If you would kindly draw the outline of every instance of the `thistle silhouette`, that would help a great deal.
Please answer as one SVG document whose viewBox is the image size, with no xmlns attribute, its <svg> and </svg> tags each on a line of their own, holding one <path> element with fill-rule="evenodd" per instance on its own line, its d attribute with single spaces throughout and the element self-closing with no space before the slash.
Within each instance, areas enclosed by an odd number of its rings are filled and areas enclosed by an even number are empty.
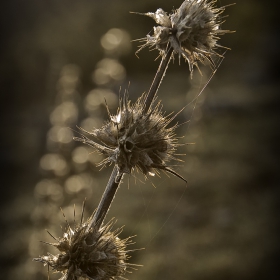
<svg viewBox="0 0 280 280">
<path fill-rule="evenodd" d="M 126 262 L 130 258 L 127 253 L 136 250 L 127 250 L 127 246 L 133 244 L 131 237 L 125 239 L 121 239 L 118 237 L 124 227 L 111 231 L 115 223 L 114 219 L 110 220 L 107 224 L 100 227 L 92 224 L 91 221 L 92 221 L 91 216 L 87 221 L 83 222 L 84 205 L 80 224 L 76 225 L 72 228 L 66 220 L 67 225 L 62 238 L 56 238 L 50 233 L 51 237 L 57 242 L 53 243 L 44 242 L 58 249 L 60 253 L 56 255 L 49 254 L 38 258 L 35 258 L 34 261 L 40 262 L 51 267 L 54 271 L 58 271 L 62 273 L 60 280 L 73 280 L 81 278 L 84 279 L 91 279 L 106 280 L 115 279 L 112 277 L 120 277 L 124 275 L 132 269 L 134 269 L 137 265 Z"/>
<path fill-rule="evenodd" d="M 178 140 L 175 133 L 176 125 L 169 127 L 170 123 L 176 116 L 164 116 L 160 102 L 150 108 L 145 113 L 145 100 L 148 95 L 144 94 L 136 101 L 136 103 L 132 105 L 128 98 L 128 92 L 125 92 L 124 96 L 120 101 L 119 109 L 117 115 L 111 115 L 107 106 L 107 108 L 110 120 L 105 125 L 99 129 L 95 129 L 91 132 L 86 132 L 103 144 L 99 144 L 84 135 L 82 138 L 75 137 L 75 141 L 80 141 L 87 144 L 106 156 L 106 158 L 98 165 L 105 165 L 108 163 L 114 163 L 117 167 L 119 176 L 124 173 L 130 174 L 134 168 L 140 170 L 144 175 L 148 174 L 152 176 L 160 170 L 169 172 L 184 180 L 182 176 L 179 175 L 166 164 L 172 159 L 178 160 L 174 154 L 178 145 Z"/>
<path fill-rule="evenodd" d="M 219 8 L 215 7 L 216 0 L 185 0 L 179 8 L 169 15 L 162 9 L 158 9 L 155 13 L 135 13 L 137 14 L 144 15 L 153 18 L 158 25 L 153 28 L 153 34 L 137 40 L 145 43 L 137 50 L 136 54 L 146 47 L 159 50 L 160 56 L 165 57 L 169 48 L 173 48 L 173 55 L 178 54 L 180 63 L 180 58 L 182 57 L 188 62 L 191 75 L 192 75 L 194 65 L 199 69 L 198 62 L 202 62 L 204 65 L 207 61 L 212 67 L 214 70 L 215 66 L 213 56 L 222 56 L 214 50 L 220 48 L 225 48 L 217 43 L 219 36 L 231 32 L 231 31 L 221 29 L 222 19 L 221 14 L 225 11 L 225 6 Z"/>
</svg>

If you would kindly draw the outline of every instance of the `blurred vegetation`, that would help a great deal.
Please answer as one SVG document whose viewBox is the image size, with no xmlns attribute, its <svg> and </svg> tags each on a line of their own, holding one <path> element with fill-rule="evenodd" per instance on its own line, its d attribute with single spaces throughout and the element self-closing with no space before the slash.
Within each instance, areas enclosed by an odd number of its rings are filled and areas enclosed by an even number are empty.
<svg viewBox="0 0 280 280">
<path fill-rule="evenodd" d="M 188 65 L 171 63 L 159 92 L 166 113 L 180 110 L 186 104 L 190 103 L 177 120 L 182 123 L 191 120 L 179 128 L 178 135 L 183 136 L 182 143 L 192 143 L 181 148 L 185 162 L 175 169 L 188 180 L 188 188 L 179 179 L 162 174 L 161 178 L 150 178 L 146 181 L 139 173 L 126 177 L 118 192 L 108 217 L 117 217 L 117 226 L 126 225 L 122 237 L 137 234 L 135 248 L 145 247 L 145 250 L 134 253 L 131 262 L 145 265 L 127 278 L 132 279 L 248 280 L 277 279 L 279 259 L 279 168 L 279 80 L 276 67 L 279 63 L 279 39 L 276 21 L 276 14 L 272 1 L 237 1 L 236 5 L 226 9 L 229 16 L 223 28 L 238 31 L 222 37 L 221 44 L 231 48 L 217 73 L 197 100 L 192 102 L 210 75 L 209 69 L 203 68 L 203 78 L 196 72 L 193 80 L 189 79 Z M 31 261 L 33 257 L 55 251 L 38 241 L 52 241 L 45 228 L 56 236 L 61 236 L 60 226 L 66 224 L 59 208 L 61 206 L 69 222 L 73 222 L 73 205 L 76 204 L 76 221 L 80 215 L 82 203 L 86 196 L 86 215 L 90 214 L 97 205 L 107 182 L 112 167 L 100 171 L 96 165 L 102 158 L 85 146 L 72 142 L 72 136 L 79 134 L 76 124 L 87 130 L 101 125 L 108 118 L 104 102 L 104 96 L 112 114 L 116 111 L 120 86 L 124 89 L 130 84 L 130 95 L 133 102 L 144 91 L 148 89 L 159 63 L 156 52 L 141 51 L 139 60 L 134 54 L 138 44 L 130 41 L 145 36 L 152 28 L 154 21 L 148 18 L 130 14 L 129 11 L 146 12 L 162 7 L 167 12 L 179 6 L 182 1 L 159 1 L 95 0 L 25 1 L 11 0 L 2 4 L 2 20 L 0 120 L 2 130 L 0 159 L 1 169 L 1 246 L 0 259 L 1 277 L 6 280 L 23 279 L 47 279 L 47 268 Z M 218 5 L 231 4 L 230 0 L 221 0 Z M 58 279 L 58 275 L 51 275 L 51 279 Z"/>
</svg>

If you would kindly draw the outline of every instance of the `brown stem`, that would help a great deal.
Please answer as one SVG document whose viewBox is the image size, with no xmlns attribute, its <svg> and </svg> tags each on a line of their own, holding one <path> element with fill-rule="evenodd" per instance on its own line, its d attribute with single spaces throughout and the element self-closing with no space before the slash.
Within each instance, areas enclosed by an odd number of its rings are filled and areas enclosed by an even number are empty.
<svg viewBox="0 0 280 280">
<path fill-rule="evenodd" d="M 168 66 L 173 50 L 173 48 L 168 45 L 167 47 L 167 51 L 164 57 L 163 56 L 159 66 L 156 74 L 150 88 L 144 103 L 145 103 L 145 107 L 144 112 L 146 112 L 148 111 L 157 92 L 162 81 Z"/>
<path fill-rule="evenodd" d="M 97 209 L 94 215 L 91 224 L 88 226 L 93 227 L 100 227 L 105 219 L 106 215 L 110 208 L 112 202 L 114 198 L 122 178 L 122 174 L 118 174 L 118 170 L 117 166 L 115 166 L 110 177 L 102 197 L 100 201 Z"/>
</svg>

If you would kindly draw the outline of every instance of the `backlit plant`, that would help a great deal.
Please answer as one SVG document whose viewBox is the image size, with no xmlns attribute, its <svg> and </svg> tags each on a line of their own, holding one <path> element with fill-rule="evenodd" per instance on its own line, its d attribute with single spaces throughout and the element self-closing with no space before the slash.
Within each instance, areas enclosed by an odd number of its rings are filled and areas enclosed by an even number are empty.
<svg viewBox="0 0 280 280">
<path fill-rule="evenodd" d="M 151 86 L 148 92 L 141 95 L 134 104 L 129 99 L 127 90 L 119 100 L 119 108 L 116 114 L 111 114 L 107 104 L 108 120 L 102 127 L 83 132 L 82 136 L 73 139 L 87 144 L 106 157 L 99 163 L 102 167 L 113 163 L 114 167 L 97 209 L 88 220 L 72 227 L 68 223 L 62 238 L 54 237 L 55 243 L 47 243 L 53 246 L 60 252 L 56 255 L 50 254 L 33 259 L 52 268 L 54 272 L 60 272 L 62 276 L 60 280 L 86 279 L 107 280 L 121 278 L 136 265 L 128 263 L 129 257 L 127 247 L 131 242 L 131 238 L 119 239 L 122 229 L 113 230 L 114 221 L 104 224 L 104 220 L 124 175 L 129 174 L 135 169 L 140 170 L 145 176 L 156 174 L 160 171 L 169 172 L 185 181 L 187 181 L 172 169 L 170 162 L 179 160 L 174 152 L 180 143 L 175 131 L 178 125 L 171 125 L 171 123 L 181 110 L 176 114 L 166 114 L 161 103 L 157 99 L 157 92 L 171 59 L 177 55 L 185 59 L 189 65 L 190 75 L 192 75 L 194 66 L 198 67 L 199 62 L 210 64 L 214 74 L 217 68 L 214 58 L 223 56 L 217 51 L 222 47 L 217 43 L 220 36 L 230 31 L 221 29 L 225 7 L 217 8 L 215 0 L 185 0 L 178 9 L 169 14 L 160 9 L 154 13 L 150 12 L 143 14 L 154 19 L 157 25 L 153 29 L 153 34 L 141 39 L 144 43 L 136 53 L 146 47 L 158 49 L 161 57 L 161 62 Z"/>
</svg>

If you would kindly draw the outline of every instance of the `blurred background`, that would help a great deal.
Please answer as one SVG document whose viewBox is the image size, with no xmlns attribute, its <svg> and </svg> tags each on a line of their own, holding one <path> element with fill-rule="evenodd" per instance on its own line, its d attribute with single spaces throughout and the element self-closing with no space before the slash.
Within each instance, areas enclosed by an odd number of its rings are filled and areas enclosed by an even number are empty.
<svg viewBox="0 0 280 280">
<path fill-rule="evenodd" d="M 185 162 L 174 169 L 188 180 L 188 187 L 179 179 L 162 174 L 161 178 L 149 178 L 145 180 L 141 174 L 126 175 L 107 218 L 117 217 L 117 226 L 126 225 L 121 238 L 136 234 L 134 248 L 146 248 L 133 254 L 131 261 L 144 266 L 126 278 L 133 279 L 241 280 L 278 279 L 280 252 L 278 211 L 279 207 L 279 118 L 279 37 L 275 7 L 272 1 L 248 0 L 238 2 L 224 12 L 229 16 L 222 28 L 238 31 L 224 36 L 219 43 L 231 48 L 216 74 L 199 98 L 195 99 L 211 74 L 209 68 L 202 68 L 203 77 L 196 72 L 190 81 L 187 64 L 171 63 L 158 93 L 167 113 L 181 109 L 185 104 L 189 104 L 176 120 L 181 123 L 191 121 L 177 129 L 182 143 L 196 143 L 179 148 Z M 80 135 L 76 125 L 89 131 L 94 127 L 100 127 L 108 118 L 104 102 L 105 98 L 112 113 L 116 112 L 120 87 L 125 90 L 130 82 L 130 97 L 134 101 L 149 87 L 160 61 L 154 61 L 159 53 L 145 49 L 139 53 L 139 59 L 134 55 L 139 43 L 130 40 L 142 38 L 151 31 L 155 23 L 152 19 L 128 13 L 129 11 L 152 12 L 161 7 L 168 12 L 179 7 L 182 0 L 165 1 L 91 0 L 29 1 L 10 0 L 1 4 L 1 67 L 0 122 L 2 134 L 0 142 L 1 189 L 0 204 L 0 267 L 2 279 L 47 279 L 47 268 L 41 264 L 32 262 L 33 257 L 56 251 L 39 241 L 53 241 L 45 229 L 57 236 L 63 235 L 59 225 L 66 226 L 60 208 L 62 207 L 68 221 L 73 223 L 73 205 L 76 204 L 76 221 L 80 216 L 82 204 L 86 196 L 86 218 L 97 206 L 113 166 L 100 171 L 96 164 L 103 159 L 86 146 L 73 142 L 72 137 Z M 230 4 L 230 0 L 220 0 L 218 6 Z M 51 275 L 51 279 L 59 279 L 59 274 Z"/>
</svg>

